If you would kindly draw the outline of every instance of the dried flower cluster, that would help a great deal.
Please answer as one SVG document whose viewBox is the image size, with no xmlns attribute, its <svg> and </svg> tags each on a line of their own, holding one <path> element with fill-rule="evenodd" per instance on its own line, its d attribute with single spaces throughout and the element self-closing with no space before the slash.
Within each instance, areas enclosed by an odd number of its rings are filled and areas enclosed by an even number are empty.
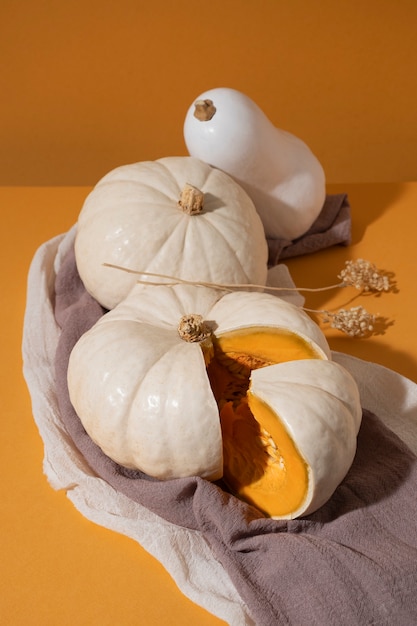
<svg viewBox="0 0 417 626">
<path fill-rule="evenodd" d="M 344 287 L 352 286 L 358 290 L 365 293 L 376 292 L 387 292 L 393 290 L 394 286 L 391 282 L 389 276 L 385 273 L 377 268 L 373 263 L 362 259 L 346 261 L 345 267 L 337 277 L 343 281 L 339 286 Z M 381 320 L 361 306 L 356 306 L 349 309 L 341 309 L 335 313 L 326 310 L 315 312 L 322 315 L 322 318 L 325 323 L 330 323 L 331 327 L 341 331 L 352 337 L 363 337 L 371 335 L 374 331 L 376 322 Z"/>
<path fill-rule="evenodd" d="M 349 309 L 341 309 L 336 313 L 332 313 L 328 311 L 323 311 L 323 321 L 330 323 L 331 327 L 339 330 L 353 337 L 363 337 L 373 333 L 376 317 L 368 312 L 363 306 L 356 306 Z"/>
<path fill-rule="evenodd" d="M 346 286 L 354 286 L 356 289 L 366 291 L 386 292 L 390 290 L 391 286 L 389 277 L 378 269 L 373 263 L 362 259 L 358 259 L 355 261 L 350 260 L 345 262 L 345 268 L 338 276 Z"/>
</svg>

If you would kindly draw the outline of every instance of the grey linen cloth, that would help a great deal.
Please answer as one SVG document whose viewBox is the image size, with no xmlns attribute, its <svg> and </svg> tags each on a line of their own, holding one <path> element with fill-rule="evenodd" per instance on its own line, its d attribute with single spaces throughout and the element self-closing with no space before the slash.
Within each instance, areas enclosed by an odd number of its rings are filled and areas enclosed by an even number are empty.
<svg viewBox="0 0 417 626">
<path fill-rule="evenodd" d="M 417 461 L 411 450 L 373 414 L 364 409 L 356 456 L 350 471 L 329 502 L 314 514 L 302 519 L 287 521 L 273 521 L 228 493 L 221 483 L 214 484 L 197 477 L 159 482 L 139 472 L 125 469 L 104 455 L 86 433 L 70 402 L 66 380 L 69 355 L 76 340 L 106 312 L 86 292 L 78 275 L 72 249 L 63 262 L 55 283 L 55 315 L 61 331 L 55 358 L 56 387 L 61 417 L 70 437 L 93 471 L 115 489 L 172 523 L 201 532 L 218 560 L 226 570 L 257 624 L 261 626 L 341 626 L 375 625 L 380 626 L 411 626 L 417 623 Z"/>
<path fill-rule="evenodd" d="M 293 241 L 282 239 L 276 239 L 268 238 L 269 256 L 268 266 L 273 266 L 283 259 L 309 254 L 334 245 L 349 245 L 351 241 L 351 209 L 349 199 L 347 194 L 327 194 L 321 213 L 307 232 L 301 237 Z"/>
</svg>

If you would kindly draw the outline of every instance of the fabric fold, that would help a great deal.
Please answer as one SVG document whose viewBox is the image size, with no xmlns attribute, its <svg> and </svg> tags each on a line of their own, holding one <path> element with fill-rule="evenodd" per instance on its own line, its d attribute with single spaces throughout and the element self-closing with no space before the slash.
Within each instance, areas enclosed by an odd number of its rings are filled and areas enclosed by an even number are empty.
<svg viewBox="0 0 417 626">
<path fill-rule="evenodd" d="M 74 255 L 70 249 L 57 275 L 55 286 L 55 317 L 61 328 L 55 359 L 56 392 L 62 424 L 93 472 L 115 489 L 172 524 L 201 533 L 215 557 L 223 566 L 258 626 L 275 626 L 280 624 L 330 626 L 368 624 L 409 626 L 417 621 L 417 606 L 415 592 L 417 585 L 417 537 L 415 521 L 417 517 L 417 462 L 413 452 L 371 412 L 364 409 L 362 426 L 358 438 L 358 451 L 350 471 L 329 502 L 313 515 L 300 520 L 276 521 L 264 517 L 260 512 L 229 494 L 220 486 L 196 477 L 160 482 L 138 472 L 126 471 L 103 454 L 87 435 L 69 400 L 66 373 L 70 352 L 78 337 L 94 324 L 104 312 L 85 291 L 77 273 Z"/>
<path fill-rule="evenodd" d="M 351 209 L 349 199 L 347 194 L 327 194 L 323 207 L 318 217 L 308 231 L 301 237 L 293 241 L 282 239 L 276 239 L 268 238 L 269 258 L 268 262 L 270 267 L 277 264 L 279 260 L 313 253 L 326 248 L 336 245 L 341 245 L 348 246 L 351 242 Z"/>
</svg>

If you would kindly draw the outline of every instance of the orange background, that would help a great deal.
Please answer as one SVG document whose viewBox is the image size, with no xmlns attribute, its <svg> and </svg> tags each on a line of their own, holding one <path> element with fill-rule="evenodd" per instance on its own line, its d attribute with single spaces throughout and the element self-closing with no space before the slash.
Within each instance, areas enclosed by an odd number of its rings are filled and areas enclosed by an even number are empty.
<svg viewBox="0 0 417 626">
<path fill-rule="evenodd" d="M 331 347 L 387 366 L 417 381 L 417 338 L 415 334 L 415 234 L 417 227 L 417 183 L 403 185 L 401 181 L 417 181 L 417 45 L 416 41 L 417 7 L 415 0 L 352 0 L 309 2 L 305 0 L 153 0 L 148 5 L 140 0 L 20 0 L 0 0 L 0 133 L 1 283 L 3 288 L 1 381 L 0 532 L 2 539 L 2 565 L 0 575 L 0 621 L 15 626 L 153 626 L 208 626 L 222 623 L 182 595 L 164 568 L 132 540 L 87 521 L 61 493 L 53 492 L 42 473 L 43 446 L 32 416 L 30 400 L 23 378 L 20 352 L 28 266 L 39 244 L 71 227 L 91 186 L 108 170 L 123 163 L 186 153 L 181 129 L 188 105 L 203 91 L 214 86 L 230 86 L 250 94 L 275 124 L 303 138 L 322 160 L 332 192 L 347 191 L 353 208 L 353 242 L 350 248 L 334 248 L 288 263 L 298 286 L 328 285 L 347 258 L 365 257 L 395 274 L 399 291 L 376 298 L 359 297 L 353 301 L 388 319 L 387 330 L 367 340 L 352 340 L 326 328 Z M 309 296 L 308 303 L 313 309 L 343 306 L 355 296 L 350 292 L 324 292 Z"/>
<path fill-rule="evenodd" d="M 286 129 L 304 139 L 322 161 L 330 183 L 417 180 L 417 46 L 416 42 L 417 4 L 414 0 L 322 0 L 315 2 L 304 0 L 161 0 L 74 0 L 65 3 L 60 0 L 1 0 L 0 13 L 0 185 L 90 185 L 115 166 L 130 162 L 187 153 L 181 132 L 186 109 L 203 90 L 219 86 L 234 87 L 248 94 L 261 106 L 276 126 Z"/>
</svg>

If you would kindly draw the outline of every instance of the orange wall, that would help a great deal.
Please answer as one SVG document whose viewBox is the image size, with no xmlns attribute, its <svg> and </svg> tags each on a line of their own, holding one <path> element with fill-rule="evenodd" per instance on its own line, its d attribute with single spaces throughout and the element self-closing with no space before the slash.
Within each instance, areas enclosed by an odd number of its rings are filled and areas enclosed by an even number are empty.
<svg viewBox="0 0 417 626">
<path fill-rule="evenodd" d="M 322 160 L 329 182 L 394 181 L 417 180 L 417 2 L 410 0 L 153 0 L 146 3 L 141 0 L 0 0 L 0 185 L 93 185 L 107 170 L 124 163 L 186 153 L 182 132 L 184 114 L 199 92 L 215 86 L 230 86 L 248 93 L 266 112 L 274 124 L 303 138 Z"/>
</svg>

